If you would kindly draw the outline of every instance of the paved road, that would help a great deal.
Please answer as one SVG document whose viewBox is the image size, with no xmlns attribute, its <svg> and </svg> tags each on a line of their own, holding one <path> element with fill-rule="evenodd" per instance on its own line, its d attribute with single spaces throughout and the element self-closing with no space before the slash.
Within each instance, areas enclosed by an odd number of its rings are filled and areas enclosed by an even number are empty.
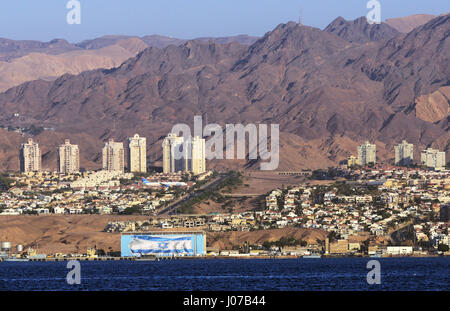
<svg viewBox="0 0 450 311">
<path fill-rule="evenodd" d="M 177 207 L 194 197 L 198 195 L 198 191 L 203 190 L 214 187 L 216 185 L 221 182 L 227 177 L 228 177 L 230 173 L 226 174 L 221 173 L 220 175 L 213 180 L 205 184 L 198 189 L 194 192 L 190 194 L 181 197 L 177 200 L 173 202 L 163 209 L 159 211 L 158 211 L 157 215 L 170 214 L 174 214 L 176 210 Z"/>
<path fill-rule="evenodd" d="M 235 197 L 258 197 L 262 195 L 264 194 L 249 193 L 251 194 L 245 194 L 235 193 L 237 194 L 231 193 L 223 193 L 222 196 Z"/>
</svg>

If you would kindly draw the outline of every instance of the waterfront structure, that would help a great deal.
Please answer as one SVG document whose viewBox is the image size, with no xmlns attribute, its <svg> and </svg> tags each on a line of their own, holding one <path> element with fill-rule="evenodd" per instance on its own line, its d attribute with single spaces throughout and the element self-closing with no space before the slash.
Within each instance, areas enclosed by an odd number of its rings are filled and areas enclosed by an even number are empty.
<svg viewBox="0 0 450 311">
<path fill-rule="evenodd" d="M 79 149 L 78 145 L 74 145 L 70 143 L 70 140 L 66 139 L 64 144 L 60 145 L 58 148 L 58 168 L 60 173 L 69 174 L 79 172 Z"/>
<path fill-rule="evenodd" d="M 134 136 L 128 139 L 128 168 L 130 172 L 137 173 L 147 173 L 147 167 L 146 144 L 146 138 L 141 137 L 136 133 Z"/>
<path fill-rule="evenodd" d="M 403 140 L 402 143 L 398 144 L 394 146 L 395 156 L 395 164 L 398 165 L 403 165 L 407 166 L 413 164 L 413 156 L 414 148 L 413 144 L 409 144 L 406 140 Z"/>
<path fill-rule="evenodd" d="M 148 232 L 144 234 L 121 234 L 121 257 L 143 257 L 148 256 L 165 257 L 188 256 L 193 256 L 206 255 L 206 233 L 203 231 L 189 231 L 163 232 Z"/>
<path fill-rule="evenodd" d="M 105 145 L 103 149 L 103 170 L 110 171 L 124 172 L 124 150 L 122 142 L 115 142 L 111 138 Z"/>
<path fill-rule="evenodd" d="M 349 244 L 348 240 L 344 239 L 340 240 L 335 241 L 337 242 L 331 243 L 329 245 L 329 253 L 332 254 L 345 254 L 349 252 Z"/>
<path fill-rule="evenodd" d="M 325 239 L 325 254 L 329 254 L 330 252 L 330 241 L 328 237 Z"/>
<path fill-rule="evenodd" d="M 195 136 L 190 143 L 190 147 L 188 151 L 190 156 L 188 162 L 189 166 L 188 170 L 192 172 L 195 176 L 203 173 L 206 171 L 205 148 L 205 139 Z"/>
<path fill-rule="evenodd" d="M 179 137 L 173 133 L 169 133 L 167 137 L 163 140 L 163 173 L 173 173 L 187 170 L 188 166 L 187 163 L 187 148 L 184 148 L 184 137 Z"/>
<path fill-rule="evenodd" d="M 422 151 L 421 154 L 421 161 L 422 165 L 431 168 L 440 170 L 446 167 L 446 156 L 445 152 L 442 152 L 438 150 L 430 148 L 427 149 Z"/>
<path fill-rule="evenodd" d="M 371 164 L 375 164 L 376 162 L 376 145 L 374 144 L 370 144 L 367 140 L 366 142 L 358 147 L 358 164 L 363 166 L 366 165 Z"/>
<path fill-rule="evenodd" d="M 387 246 L 386 253 L 390 255 L 398 255 L 396 256 L 405 255 L 409 255 L 413 253 L 413 249 L 412 246 Z"/>
<path fill-rule="evenodd" d="M 38 143 L 34 142 L 30 137 L 27 142 L 21 145 L 20 156 L 20 166 L 21 172 L 25 173 L 32 172 L 37 172 L 41 171 L 41 152 Z"/>
</svg>

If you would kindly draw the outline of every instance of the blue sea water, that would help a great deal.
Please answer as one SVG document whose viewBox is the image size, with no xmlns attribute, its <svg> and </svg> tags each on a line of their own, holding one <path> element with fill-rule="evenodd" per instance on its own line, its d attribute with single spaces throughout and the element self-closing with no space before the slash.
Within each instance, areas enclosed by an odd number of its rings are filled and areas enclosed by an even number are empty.
<svg viewBox="0 0 450 311">
<path fill-rule="evenodd" d="M 188 291 L 195 290 L 204 291 L 211 290 L 244 291 L 277 291 L 292 290 L 296 291 L 313 290 L 424 290 L 450 290 L 450 258 L 377 258 L 381 265 L 381 285 L 368 285 L 366 279 L 369 269 L 366 268 L 367 262 L 374 258 L 279 259 L 252 259 L 232 260 L 210 259 L 150 261 L 81 261 L 81 285 L 69 285 L 66 281 L 66 275 L 70 270 L 66 268 L 67 262 L 0 262 L 0 290 L 124 290 L 128 291 L 143 290 L 165 290 Z"/>
</svg>

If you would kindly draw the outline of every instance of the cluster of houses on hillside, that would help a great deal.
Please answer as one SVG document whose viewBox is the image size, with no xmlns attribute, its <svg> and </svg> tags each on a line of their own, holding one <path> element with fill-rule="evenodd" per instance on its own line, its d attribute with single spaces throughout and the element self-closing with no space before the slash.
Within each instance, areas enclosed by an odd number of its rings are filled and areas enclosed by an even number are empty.
<svg viewBox="0 0 450 311">
<path fill-rule="evenodd" d="M 131 208 L 145 214 L 151 215 L 159 208 L 176 198 L 175 189 L 168 187 L 162 187 L 156 188 L 147 186 L 137 179 L 130 173 L 124 173 L 100 171 L 69 175 L 62 175 L 55 173 L 41 172 L 11 177 L 15 184 L 8 190 L 0 193 L 0 215 L 42 214 L 111 214 L 122 213 Z M 159 174 L 152 179 L 177 181 L 181 179 L 180 174 Z M 182 192 L 194 184 L 189 182 L 186 187 L 180 187 Z"/>
</svg>

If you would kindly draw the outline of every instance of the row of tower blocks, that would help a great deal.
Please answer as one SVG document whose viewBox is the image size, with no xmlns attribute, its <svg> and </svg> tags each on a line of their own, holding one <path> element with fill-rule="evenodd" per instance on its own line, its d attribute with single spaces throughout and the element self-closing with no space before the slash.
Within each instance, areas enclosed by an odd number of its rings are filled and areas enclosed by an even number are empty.
<svg viewBox="0 0 450 311">
<path fill-rule="evenodd" d="M 376 163 L 376 145 L 367 142 L 357 147 L 357 157 L 350 156 L 347 163 L 349 166 L 358 165 L 363 166 Z M 446 166 L 446 156 L 445 152 L 430 148 L 429 148 L 421 152 L 421 164 L 426 167 L 436 169 L 444 169 Z M 404 139 L 401 143 L 394 146 L 395 160 L 396 165 L 408 166 L 414 164 L 414 145 L 407 142 Z"/>
<path fill-rule="evenodd" d="M 190 172 L 196 175 L 206 171 L 205 148 L 205 139 L 198 137 L 194 137 L 185 142 L 183 137 L 179 137 L 175 134 L 169 134 L 163 141 L 163 173 Z M 137 173 L 147 173 L 146 139 L 136 134 L 128 140 L 128 167 L 130 172 Z M 116 142 L 111 139 L 105 143 L 102 153 L 103 163 L 103 169 L 109 171 L 117 171 L 124 172 L 124 147 L 122 142 Z M 66 140 L 58 149 L 58 168 L 60 173 L 73 173 L 79 171 L 79 147 Z M 21 151 L 21 172 L 41 171 L 41 153 L 38 144 L 31 139 L 26 143 L 22 144 Z M 350 167 L 357 164 L 363 166 L 376 163 L 376 145 L 367 141 L 357 148 L 358 155 L 349 157 L 347 163 Z M 421 164 L 429 168 L 442 169 L 446 167 L 446 156 L 445 152 L 429 148 L 421 152 Z M 396 165 L 412 165 L 414 161 L 414 146 L 404 140 L 399 144 L 394 146 Z"/>
<path fill-rule="evenodd" d="M 188 140 L 184 144 L 184 138 L 170 133 L 164 140 L 163 145 L 163 169 L 164 173 L 186 172 L 191 172 L 195 175 L 201 174 L 206 171 L 205 149 L 205 140 L 199 137 L 195 137 Z M 136 134 L 128 140 L 128 168 L 130 172 L 137 173 L 147 173 L 146 138 L 140 136 Z M 122 142 L 115 142 L 112 138 L 106 142 L 102 152 L 102 170 L 124 172 L 125 167 L 124 146 Z M 78 145 L 71 144 L 69 139 L 64 141 L 66 142 L 58 147 L 58 172 L 66 174 L 75 173 L 80 171 L 79 150 Z M 20 170 L 25 173 L 32 172 L 37 172 L 42 170 L 41 159 L 41 151 L 37 142 L 32 139 L 28 139 L 26 143 L 22 144 L 20 152 Z M 176 152 L 181 149 L 181 158 Z"/>
</svg>

